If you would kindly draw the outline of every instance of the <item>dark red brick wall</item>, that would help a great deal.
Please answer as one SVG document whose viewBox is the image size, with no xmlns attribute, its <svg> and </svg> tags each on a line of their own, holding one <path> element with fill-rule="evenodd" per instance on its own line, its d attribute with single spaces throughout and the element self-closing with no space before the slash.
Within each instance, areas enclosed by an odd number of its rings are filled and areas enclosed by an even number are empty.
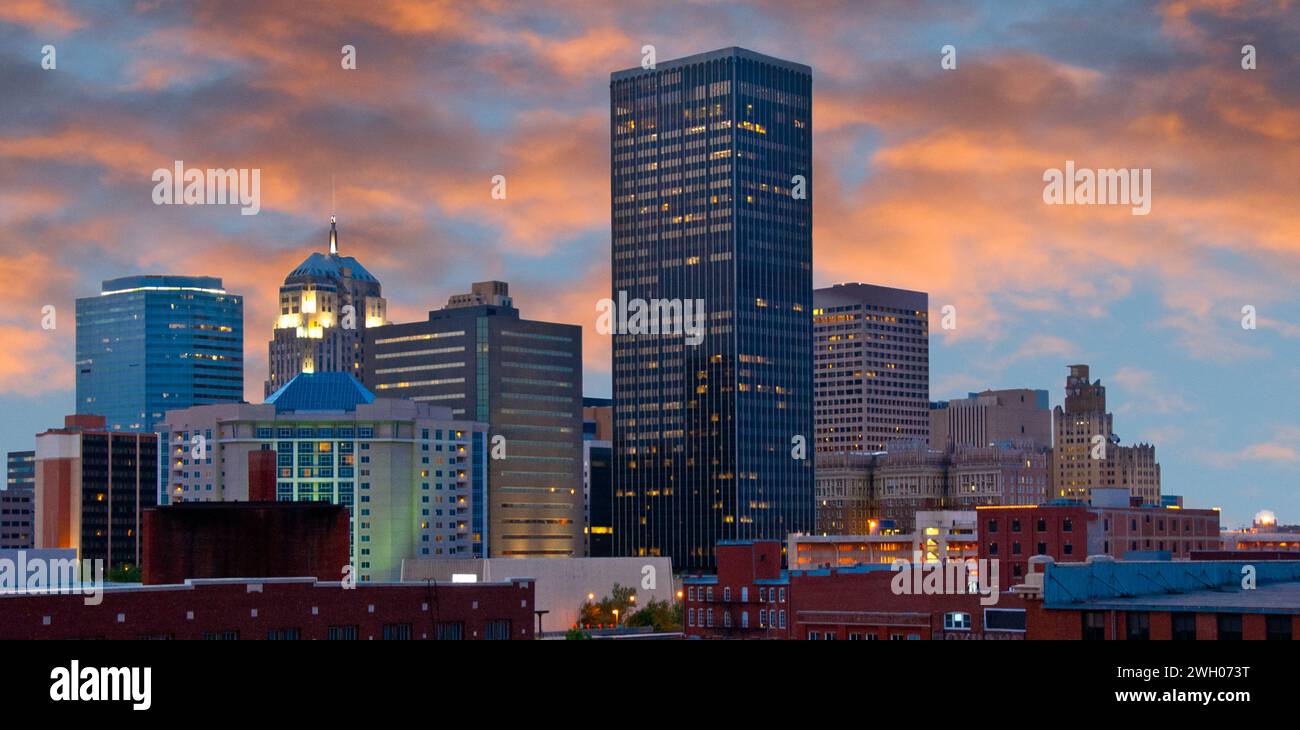
<svg viewBox="0 0 1300 730">
<path fill-rule="evenodd" d="M 790 639 L 806 639 L 808 631 L 817 630 L 824 636 L 827 631 L 835 631 L 837 639 L 845 640 L 849 632 L 875 632 L 877 640 L 889 640 L 892 634 L 920 634 L 921 639 L 984 637 L 985 629 L 983 621 L 985 608 L 1024 609 L 1026 605 L 1020 597 L 1002 592 L 996 605 L 983 606 L 977 594 L 938 595 L 894 594 L 893 581 L 899 574 L 887 569 L 863 573 L 837 573 L 830 576 L 795 576 L 791 578 L 791 610 L 795 620 Z M 877 623 L 866 625 L 822 621 L 814 623 L 805 621 L 802 616 L 816 612 L 843 611 L 892 614 Z M 972 625 L 969 631 L 944 631 L 944 616 L 950 612 L 970 613 Z M 924 615 L 923 624 L 917 625 L 916 618 L 903 618 L 907 613 Z M 1001 590 L 1006 590 L 1005 576 L 999 576 Z M 1024 635 L 999 632 L 1010 638 L 1019 638 Z"/>
<path fill-rule="evenodd" d="M 1129 551 L 1170 551 L 1174 559 L 1186 559 L 1198 550 L 1218 548 L 1219 514 L 1211 510 L 1176 510 L 1145 508 L 1091 508 L 1084 506 L 1060 506 L 1044 505 L 1008 508 L 988 507 L 978 508 L 979 557 L 983 559 L 1000 558 L 1004 578 L 1013 580 L 1028 574 L 1028 558 L 1038 554 L 1048 555 L 1058 562 L 1082 562 L 1088 557 L 1090 537 L 1097 546 L 1096 551 L 1123 560 Z M 1019 533 L 1011 529 L 1018 519 L 1020 526 Z M 996 531 L 989 529 L 994 522 L 998 526 Z M 1072 529 L 1064 530 L 1067 519 Z M 1020 553 L 1015 552 L 1016 542 L 1020 547 Z"/>
<path fill-rule="evenodd" d="M 890 640 L 895 633 L 904 638 L 913 633 L 922 639 L 957 638 L 1024 638 L 1021 632 L 985 632 L 983 607 L 977 594 L 938 595 L 894 594 L 893 581 L 899 574 L 890 570 L 808 571 L 789 575 L 786 586 L 773 581 L 781 575 L 770 570 L 769 563 L 774 551 L 780 551 L 777 543 L 758 542 L 754 545 L 721 545 L 717 548 L 718 574 L 711 602 L 707 599 L 707 586 L 687 584 L 684 606 L 687 620 L 694 609 L 697 620 L 692 627 L 688 619 L 685 634 L 705 638 L 758 639 L 806 639 L 813 630 L 823 639 L 828 633 L 843 641 L 851 634 L 874 634 L 877 640 Z M 945 613 L 957 611 L 971 614 L 971 630 L 944 631 Z M 1017 596 L 1002 592 L 994 608 L 1024 609 L 1024 600 Z M 759 612 L 773 612 L 786 612 L 785 627 L 761 625 Z M 713 610 L 713 627 L 698 619 Z M 1009 587 L 1006 575 L 999 575 L 1000 588 L 1005 591 Z M 851 619 L 834 613 L 853 612 L 859 614 Z M 742 626 L 742 613 L 748 613 L 748 628 Z M 785 602 L 780 600 L 784 588 Z M 732 617 L 727 627 L 726 616 Z"/>
<path fill-rule="evenodd" d="M 1082 638 L 1082 609 L 1043 609 L 1040 601 L 1029 601 L 1027 615 L 1029 630 L 1028 638 L 1052 640 L 1077 640 Z M 1149 611 L 1150 640 L 1171 640 L 1173 620 L 1169 611 Z M 1247 640 L 1264 640 L 1267 636 L 1267 620 L 1264 614 L 1243 614 L 1242 619 L 1242 639 Z M 1106 640 L 1124 640 L 1127 636 L 1127 611 L 1107 611 L 1106 615 Z M 1216 640 L 1218 635 L 1217 616 L 1212 613 L 1197 613 L 1196 618 L 1197 640 Z M 1293 636 L 1300 628 L 1300 616 L 1291 616 Z"/>
<path fill-rule="evenodd" d="M 1082 561 L 1087 557 L 1089 529 L 1096 529 L 1089 523 L 1095 519 L 1084 506 L 1040 506 L 1042 507 L 986 508 L 977 509 L 977 527 L 979 538 L 979 559 L 1000 559 L 1001 579 L 1005 587 L 1020 583 L 1028 571 L 1028 558 L 1040 553 L 1038 543 L 1044 543 L 1046 550 L 1041 552 L 1059 561 Z M 1012 529 L 1018 520 L 1020 531 Z M 1038 530 L 1040 518 L 1045 529 Z M 1066 555 L 1066 545 L 1073 549 Z M 1071 530 L 1065 530 L 1067 520 Z M 1020 549 L 1018 554 L 1015 549 L 1018 542 Z M 996 523 L 996 531 L 990 529 Z"/>
<path fill-rule="evenodd" d="M 343 577 L 342 570 L 349 562 L 347 507 L 320 503 L 284 503 L 204 503 L 182 504 L 148 510 L 144 513 L 142 582 L 148 585 L 181 583 L 190 578 L 307 577 L 336 581 Z"/>
<path fill-rule="evenodd" d="M 276 502 L 277 460 L 277 455 L 275 451 L 267 450 L 257 450 L 248 452 L 248 478 L 249 502 Z"/>
<path fill-rule="evenodd" d="M 98 606 L 87 606 L 82 595 L 34 595 L 12 594 L 0 596 L 0 640 L 29 639 L 132 639 L 145 638 L 201 639 L 209 632 L 238 632 L 239 639 L 267 639 L 270 631 L 296 628 L 301 639 L 326 639 L 331 626 L 357 626 L 358 639 L 383 639 L 385 625 L 409 624 L 411 639 L 435 639 L 438 625 L 460 623 L 465 639 L 483 639 L 489 620 L 509 620 L 509 636 L 514 639 L 534 638 L 534 583 L 530 579 L 490 584 L 360 584 L 351 589 L 309 579 L 199 583 L 181 586 L 116 588 L 105 591 Z"/>
</svg>

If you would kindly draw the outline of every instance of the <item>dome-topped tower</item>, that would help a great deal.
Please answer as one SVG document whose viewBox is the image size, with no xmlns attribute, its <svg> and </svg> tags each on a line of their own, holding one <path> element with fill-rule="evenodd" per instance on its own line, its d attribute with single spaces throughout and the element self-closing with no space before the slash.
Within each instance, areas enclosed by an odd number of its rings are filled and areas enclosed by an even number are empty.
<svg viewBox="0 0 1300 730">
<path fill-rule="evenodd" d="M 328 253 L 314 252 L 287 275 L 279 292 L 279 314 L 269 346 L 269 376 L 265 386 L 265 395 L 270 395 L 301 373 L 346 372 L 361 380 L 362 374 L 364 328 L 386 324 L 386 305 L 380 282 L 353 257 L 340 255 L 336 217 L 331 214 Z"/>
</svg>

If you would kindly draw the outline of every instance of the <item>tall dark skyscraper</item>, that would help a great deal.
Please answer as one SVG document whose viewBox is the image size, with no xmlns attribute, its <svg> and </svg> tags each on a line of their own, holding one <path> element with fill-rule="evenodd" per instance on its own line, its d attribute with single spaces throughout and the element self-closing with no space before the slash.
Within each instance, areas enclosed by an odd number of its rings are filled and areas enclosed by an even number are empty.
<svg viewBox="0 0 1300 730">
<path fill-rule="evenodd" d="M 702 299 L 706 327 L 701 341 L 675 334 L 613 334 L 614 455 L 614 550 L 619 555 L 669 556 L 684 569 L 712 569 L 718 540 L 779 537 L 813 528 L 812 239 L 811 68 L 733 47 L 657 64 L 655 69 L 634 68 L 611 74 L 612 300 L 680 300 L 680 306 Z M 806 459 L 794 459 L 795 440 L 806 444 Z"/>
</svg>

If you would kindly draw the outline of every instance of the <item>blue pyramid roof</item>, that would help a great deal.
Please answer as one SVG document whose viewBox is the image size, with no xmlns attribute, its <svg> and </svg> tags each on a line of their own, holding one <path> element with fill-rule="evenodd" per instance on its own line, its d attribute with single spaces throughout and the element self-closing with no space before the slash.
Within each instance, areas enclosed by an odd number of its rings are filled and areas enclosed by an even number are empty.
<svg viewBox="0 0 1300 730">
<path fill-rule="evenodd" d="M 341 279 L 343 276 L 342 267 L 348 267 L 352 269 L 351 277 L 357 280 L 377 282 L 376 278 L 353 257 L 315 252 L 289 274 L 286 280 L 306 276 L 317 278 Z"/>
<path fill-rule="evenodd" d="M 301 411 L 355 411 L 357 404 L 374 402 L 376 396 L 349 374 L 342 372 L 300 373 L 266 399 L 266 403 L 275 405 L 277 413 Z"/>
</svg>

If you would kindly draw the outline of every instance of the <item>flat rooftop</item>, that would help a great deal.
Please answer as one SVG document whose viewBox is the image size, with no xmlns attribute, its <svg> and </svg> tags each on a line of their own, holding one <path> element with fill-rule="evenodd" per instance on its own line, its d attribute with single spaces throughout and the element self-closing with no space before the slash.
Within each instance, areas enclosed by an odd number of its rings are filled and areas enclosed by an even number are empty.
<svg viewBox="0 0 1300 730">
<path fill-rule="evenodd" d="M 1300 561 L 1234 561 L 1100 561 L 1089 563 L 1048 563 L 1043 580 L 1043 599 L 1045 609 L 1131 610 L 1300 614 Z M 1249 575 L 1253 575 L 1255 589 L 1243 589 L 1243 581 Z"/>
<path fill-rule="evenodd" d="M 1157 611 L 1224 613 L 1300 614 L 1300 581 L 1295 582 L 1259 585 L 1256 589 L 1231 591 L 1217 590 L 1205 590 L 1171 594 L 1141 596 L 1090 601 L 1078 607 L 1100 610 Z"/>
<path fill-rule="evenodd" d="M 617 81 L 644 75 L 652 75 L 667 70 L 704 62 L 729 58 L 735 58 L 768 64 L 801 73 L 811 75 L 812 71 L 810 66 L 759 53 L 743 48 L 733 46 L 663 61 L 657 61 L 654 69 L 646 69 L 639 66 L 612 72 L 610 81 Z"/>
</svg>

